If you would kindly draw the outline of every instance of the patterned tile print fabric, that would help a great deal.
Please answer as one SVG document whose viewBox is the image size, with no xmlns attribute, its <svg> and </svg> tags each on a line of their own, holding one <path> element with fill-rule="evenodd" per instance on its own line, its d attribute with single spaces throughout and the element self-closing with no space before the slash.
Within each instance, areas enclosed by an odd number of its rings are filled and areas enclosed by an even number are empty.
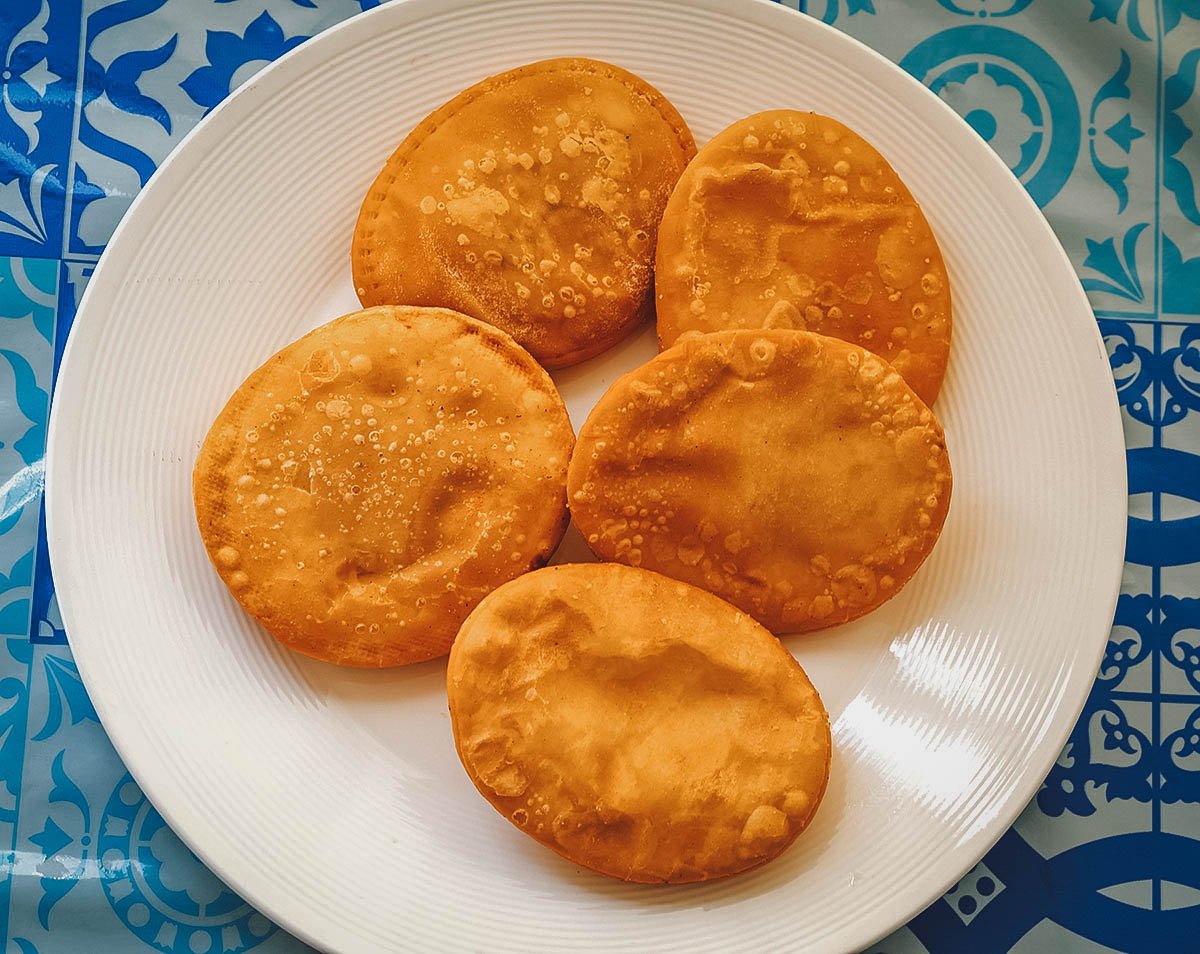
<svg viewBox="0 0 1200 954">
<path fill-rule="evenodd" d="M 1200 950 L 1200 148 L 1200 0 L 784 0 L 866 42 L 898 63 L 960 112 L 1003 158 L 1049 217 L 1079 272 L 1108 345 L 1129 447 L 1130 519 L 1125 580 L 1102 669 L 1071 739 L 1032 804 L 978 866 L 905 928 L 870 949 L 871 954 L 957 954 L 961 952 L 1179 952 Z M 8 954 L 146 951 L 283 954 L 307 950 L 221 884 L 168 829 L 124 769 L 107 740 L 80 680 L 59 620 L 42 532 L 42 461 L 49 397 L 66 333 L 96 259 L 133 197 L 173 146 L 220 99 L 269 61 L 375 0 L 0 0 L 0 852 L 0 937 Z"/>
</svg>

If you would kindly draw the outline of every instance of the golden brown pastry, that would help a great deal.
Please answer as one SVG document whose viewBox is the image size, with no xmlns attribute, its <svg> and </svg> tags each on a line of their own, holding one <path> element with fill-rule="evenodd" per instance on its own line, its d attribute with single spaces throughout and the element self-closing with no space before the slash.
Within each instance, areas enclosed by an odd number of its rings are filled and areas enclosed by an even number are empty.
<svg viewBox="0 0 1200 954">
<path fill-rule="evenodd" d="M 816 114 L 777 109 L 735 122 L 701 149 L 677 185 L 662 220 L 657 248 L 656 283 L 658 330 L 661 346 L 670 347 L 683 332 L 747 328 L 777 328 L 807 330 L 844 339 L 887 358 L 927 405 L 936 399 L 947 365 L 951 335 L 950 287 L 938 244 L 919 206 L 891 166 L 867 141 L 837 121 Z"/>
<path fill-rule="evenodd" d="M 725 876 L 760 865 L 784 851 L 810 822 L 825 791 L 832 745 L 827 712 L 801 667 L 770 633 L 728 604 L 704 592 L 655 574 L 610 563 L 551 566 L 508 583 L 486 598 L 467 619 L 451 651 L 448 672 L 449 703 L 458 754 L 474 784 L 497 811 L 523 831 L 571 861 L 610 876 L 636 882 L 693 882 Z"/>
<path fill-rule="evenodd" d="M 577 526 L 600 557 L 654 570 L 706 589 L 733 603 L 776 632 L 811 631 L 859 617 L 897 593 L 921 565 L 939 537 L 951 495 L 951 472 L 941 425 L 890 364 L 861 348 L 836 339 L 798 331 L 740 330 L 690 336 L 615 382 L 582 426 L 568 473 L 568 499 Z"/>
<path fill-rule="evenodd" d="M 354 237 L 352 256 L 355 285 L 362 304 L 407 303 L 451 307 L 505 329 L 547 368 L 567 366 L 602 352 L 626 336 L 653 308 L 649 297 L 656 230 L 670 192 L 696 147 L 678 111 L 655 89 L 631 73 L 595 60 L 566 58 L 543 61 L 487 78 L 433 112 L 402 142 L 372 186 L 362 206 Z"/>
<path fill-rule="evenodd" d="M 310 656 L 348 666 L 387 667 L 444 655 L 464 617 L 494 587 L 546 561 L 565 531 L 565 472 L 574 436 L 563 405 L 546 372 L 504 332 L 448 310 L 413 307 L 379 307 L 348 315 L 322 326 L 274 355 L 241 385 L 218 416 L 200 451 L 194 470 L 194 495 L 198 524 L 211 561 L 237 600 L 282 644 Z"/>
</svg>

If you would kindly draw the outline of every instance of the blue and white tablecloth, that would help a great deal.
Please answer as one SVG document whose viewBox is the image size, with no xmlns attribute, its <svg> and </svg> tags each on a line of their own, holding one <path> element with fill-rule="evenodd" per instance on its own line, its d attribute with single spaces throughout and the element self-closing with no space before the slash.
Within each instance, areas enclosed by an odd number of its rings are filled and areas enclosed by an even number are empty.
<svg viewBox="0 0 1200 954">
<path fill-rule="evenodd" d="M 1099 677 L 1071 739 L 1032 804 L 977 867 L 904 929 L 870 949 L 873 954 L 1130 951 L 1151 954 L 1200 951 L 1200 212 L 1197 195 L 1200 172 L 1200 0 L 790 0 L 891 57 L 959 111 L 1004 159 L 1046 213 L 1074 262 L 1105 335 L 1125 421 L 1131 497 L 1126 571 L 1114 627 Z M 307 950 L 218 882 L 164 824 L 115 756 L 81 683 L 58 616 L 45 546 L 41 499 L 47 410 L 59 356 L 84 286 L 115 225 L 162 158 L 212 106 L 261 66 L 375 0 L 0 0 L 0 639 L 0 938 L 8 954 L 295 952 Z"/>
</svg>

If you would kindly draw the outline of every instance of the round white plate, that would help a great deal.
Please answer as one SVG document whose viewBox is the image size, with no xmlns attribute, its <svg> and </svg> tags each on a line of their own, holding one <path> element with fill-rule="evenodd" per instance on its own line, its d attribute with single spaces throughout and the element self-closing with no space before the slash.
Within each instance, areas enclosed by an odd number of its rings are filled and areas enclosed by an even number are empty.
<svg viewBox="0 0 1200 954">
<path fill-rule="evenodd" d="M 223 103 L 164 164 L 124 220 L 90 283 L 61 368 L 48 447 L 48 529 L 60 604 L 75 657 L 107 731 L 145 793 L 199 856 L 257 907 L 315 946 L 340 951 L 852 951 L 908 920 L 973 865 L 1031 797 L 1064 743 L 1098 667 L 1118 591 L 1126 518 L 1123 439 L 1105 350 L 1076 276 L 1040 213 L 990 149 L 942 102 L 877 54 L 815 21 L 759 0 L 409 0 L 352 19 L 285 57 Z M 774 106 L 814 109 L 845 121 L 877 145 L 913 189 L 941 241 L 955 290 L 955 338 L 948 379 L 939 401 L 955 472 L 954 500 L 941 542 L 911 585 L 878 612 L 841 629 L 787 641 L 820 689 L 834 720 L 835 755 L 829 791 L 811 829 L 777 862 L 733 880 L 673 889 L 625 885 L 576 869 L 521 834 L 480 799 L 456 761 L 439 661 L 382 674 L 338 670 L 283 651 L 244 616 L 209 566 L 194 523 L 189 476 L 201 439 L 231 390 L 267 356 L 312 327 L 356 307 L 347 252 L 360 198 L 394 146 L 426 112 L 485 75 L 548 56 L 592 55 L 637 71 L 674 100 L 701 142 L 739 116 Z M 603 356 L 557 376 L 577 426 L 608 382 L 655 351 L 650 330 Z M 558 557 L 583 555 L 577 536 Z"/>
</svg>

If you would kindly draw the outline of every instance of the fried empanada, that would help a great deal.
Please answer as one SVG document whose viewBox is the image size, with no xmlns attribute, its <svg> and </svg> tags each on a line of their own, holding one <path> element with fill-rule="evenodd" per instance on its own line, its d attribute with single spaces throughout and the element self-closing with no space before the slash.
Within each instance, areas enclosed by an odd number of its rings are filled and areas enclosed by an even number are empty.
<svg viewBox="0 0 1200 954">
<path fill-rule="evenodd" d="M 448 669 L 449 705 L 459 758 L 481 794 L 512 824 L 569 860 L 612 877 L 643 883 L 703 881 L 753 868 L 781 854 L 811 821 L 827 785 L 831 750 L 829 721 L 821 700 L 798 663 L 770 633 L 735 608 L 709 594 L 660 575 L 615 564 L 576 564 L 550 567 L 512 581 L 485 598 L 465 622 L 452 649 Z"/>
<path fill-rule="evenodd" d="M 355 287 L 363 304 L 403 303 L 451 307 L 504 329 L 548 368 L 568 366 L 604 351 L 630 333 L 653 308 L 649 295 L 657 227 L 670 192 L 696 147 L 678 111 L 656 89 L 627 71 L 594 60 L 566 58 L 540 62 L 489 77 L 433 112 L 400 145 L 373 184 L 363 204 L 355 230 L 352 255 Z"/>
<path fill-rule="evenodd" d="M 779 109 L 754 115 L 734 123 L 702 148 L 680 180 L 668 204 L 660 227 L 656 260 L 656 306 L 660 344 L 668 348 L 683 332 L 747 328 L 777 328 L 806 330 L 845 339 L 887 359 L 927 404 L 934 403 L 946 369 L 951 336 L 951 290 L 937 241 L 914 197 L 885 159 L 860 136 L 832 118 Z"/>
<path fill-rule="evenodd" d="M 876 355 L 841 340 L 800 331 L 740 330 L 691 335 L 615 382 L 597 404 L 580 431 L 568 474 L 569 503 L 576 524 L 599 557 L 653 570 L 707 589 L 735 604 L 775 632 L 812 631 L 859 617 L 899 592 L 929 554 L 941 531 L 951 496 L 951 473 L 942 427 L 893 367 Z"/>
<path fill-rule="evenodd" d="M 566 530 L 565 473 L 574 436 L 563 403 L 545 371 L 510 337 L 489 325 L 445 309 L 379 306 L 334 320 L 286 347 L 248 377 L 221 411 L 202 446 L 194 471 L 194 501 L 202 538 L 217 571 L 242 606 L 284 645 L 307 655 L 347 666 L 386 667 L 428 659 L 446 653 L 462 621 L 483 596 L 502 583 L 546 561 Z"/>
</svg>

